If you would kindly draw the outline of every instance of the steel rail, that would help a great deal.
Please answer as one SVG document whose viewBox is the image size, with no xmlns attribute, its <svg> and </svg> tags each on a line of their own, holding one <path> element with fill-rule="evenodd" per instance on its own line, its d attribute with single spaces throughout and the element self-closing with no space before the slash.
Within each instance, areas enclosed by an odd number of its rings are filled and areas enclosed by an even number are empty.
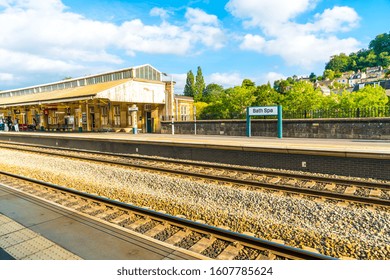
<svg viewBox="0 0 390 280">
<path fill-rule="evenodd" d="M 189 228 L 199 232 L 210 234 L 234 242 L 239 242 L 242 244 L 251 246 L 253 248 L 269 250 L 277 255 L 289 257 L 294 259 L 317 260 L 336 260 L 337 258 L 285 245 L 259 238 L 228 230 L 205 224 L 194 221 L 144 208 L 111 199 L 65 187 L 39 180 L 7 172 L 0 171 L 1 174 L 26 181 L 46 186 L 58 190 L 76 195 L 91 200 L 114 206 L 140 214 L 148 216 L 158 220 L 165 221 L 183 228 Z"/>
<path fill-rule="evenodd" d="M 190 162 L 184 160 L 180 160 L 168 158 L 154 158 L 146 156 L 112 153 L 80 149 L 76 149 L 39 145 L 34 145 L 23 142 L 23 146 L 37 148 L 59 150 L 73 152 L 80 152 L 89 154 L 93 154 L 119 157 L 131 159 L 139 159 L 149 161 L 155 161 L 171 163 L 183 165 L 194 166 L 209 168 L 217 168 L 234 171 L 245 172 L 261 175 L 281 176 L 290 178 L 294 178 L 308 180 L 316 180 L 317 182 L 330 183 L 334 183 L 350 185 L 352 184 L 356 186 L 376 188 L 386 190 L 390 190 L 390 183 L 385 183 L 366 181 L 353 178 L 344 179 L 342 178 L 331 178 L 313 174 L 308 175 L 304 174 L 296 174 L 283 171 L 273 170 L 258 170 L 253 168 L 223 165 L 217 165 L 213 163 L 197 162 L 196 161 Z M 18 150 L 20 150 L 20 146 L 18 148 L 1 146 L 1 144 L 9 145 L 11 142 L 0 141 L 0 147 Z M 12 142 L 12 145 L 19 145 L 21 143 Z M 52 155 L 52 153 L 39 151 L 40 153 L 44 153 Z"/>
<path fill-rule="evenodd" d="M 239 179 L 228 177 L 197 173 L 175 169 L 169 169 L 162 167 L 147 165 L 141 165 L 134 163 L 126 163 L 104 159 L 98 159 L 81 156 L 61 154 L 57 154 L 43 151 L 35 151 L 27 150 L 27 151 L 70 158 L 117 165 L 161 172 L 180 175 L 193 177 L 215 181 L 219 181 L 228 183 L 232 183 L 249 186 L 287 192 L 300 195 L 303 194 L 311 196 L 321 197 L 340 200 L 387 207 L 390 207 L 390 200 L 385 200 L 377 198 L 367 197 L 338 193 L 330 191 L 319 190 L 276 184 Z M 233 167 L 218 166 L 218 168 L 235 171 L 239 171 L 262 175 L 262 171 L 247 169 L 237 169 Z M 171 162 L 169 159 L 168 163 L 178 163 L 183 165 L 215 168 L 215 164 L 214 166 L 195 163 L 194 164 L 185 162 L 175 161 Z M 325 180 L 322 176 L 320 182 L 325 182 L 329 183 L 340 182 L 341 179 L 332 180 L 334 178 L 328 178 Z M 87 151 L 90 154 L 98 154 L 112 156 L 118 156 L 123 157 L 123 155 Z M 84 153 L 84 150 L 70 150 L 61 148 L 61 150 Z M 306 174 L 305 179 L 317 180 L 317 177 L 311 177 Z M 285 174 L 282 176 L 291 177 L 290 174 Z M 18 148 L 4 147 L 12 149 L 19 150 Z M 164 162 L 166 160 L 158 159 L 159 162 Z M 146 158 L 151 161 L 156 159 Z M 348 184 L 346 179 L 343 183 Z M 56 148 L 50 147 L 49 149 L 58 149 Z M 371 187 L 370 182 L 366 183 Z M 297 179 L 301 175 L 296 175 Z M 384 186 L 390 186 L 390 185 L 384 184 Z M 138 157 L 130 157 L 133 159 Z M 353 180 L 353 185 L 356 185 Z"/>
</svg>

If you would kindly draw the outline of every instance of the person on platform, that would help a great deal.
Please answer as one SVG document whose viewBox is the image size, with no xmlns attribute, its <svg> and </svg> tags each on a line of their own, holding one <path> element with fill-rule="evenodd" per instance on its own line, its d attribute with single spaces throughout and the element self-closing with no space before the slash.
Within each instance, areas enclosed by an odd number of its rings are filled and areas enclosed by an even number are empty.
<svg viewBox="0 0 390 280">
<path fill-rule="evenodd" d="M 8 131 L 12 131 L 13 126 L 12 123 L 11 117 L 7 117 L 6 124 L 8 128 L 7 132 Z"/>
<path fill-rule="evenodd" d="M 19 123 L 17 122 L 19 122 L 17 118 L 14 120 L 14 128 L 16 132 L 19 132 Z"/>
<path fill-rule="evenodd" d="M 6 119 L 4 119 L 4 131 L 7 132 L 9 131 L 9 128 L 8 123 Z"/>
<path fill-rule="evenodd" d="M 33 130 L 36 130 L 37 129 L 37 125 L 38 125 L 37 121 L 34 117 L 33 119 Z"/>
</svg>

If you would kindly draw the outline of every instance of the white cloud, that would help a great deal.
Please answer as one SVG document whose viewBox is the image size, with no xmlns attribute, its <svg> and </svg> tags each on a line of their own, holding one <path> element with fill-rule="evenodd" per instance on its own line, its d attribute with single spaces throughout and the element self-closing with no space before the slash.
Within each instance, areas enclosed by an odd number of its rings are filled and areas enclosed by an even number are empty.
<svg viewBox="0 0 390 280">
<path fill-rule="evenodd" d="M 14 78 L 13 74 L 7 73 L 0 73 L 0 81 L 10 81 L 14 79 Z"/>
<path fill-rule="evenodd" d="M 263 36 L 248 34 L 244 37 L 242 44 L 241 42 L 240 48 L 246 50 L 253 50 L 258 52 L 262 52 L 264 48 L 266 42 Z"/>
<path fill-rule="evenodd" d="M 173 13 L 165 9 L 157 7 L 155 7 L 150 11 L 150 15 L 153 16 L 157 16 L 164 20 L 168 19 L 169 17 L 169 16 Z"/>
<path fill-rule="evenodd" d="M 118 64 L 123 63 L 123 53 L 133 56 L 139 53 L 186 55 L 193 53 L 195 49 L 201 51 L 206 48 L 216 49 L 221 48 L 224 44 L 225 37 L 216 16 L 207 13 L 199 9 L 188 8 L 182 23 L 170 24 L 167 20 L 170 12 L 166 10 L 156 7 L 150 11 L 150 15 L 161 17 L 162 23 L 152 25 L 146 24 L 140 19 L 126 21 L 119 25 L 90 19 L 71 11 L 59 0 L 0 0 L 0 73 L 7 72 L 10 68 L 20 72 L 14 75 L 15 79 L 23 72 L 32 71 L 53 71 L 74 73 L 78 70 L 88 68 L 92 63 Z"/>
<path fill-rule="evenodd" d="M 310 69 L 314 64 L 327 62 L 331 56 L 342 52 L 346 53 L 350 53 L 356 50 L 360 44 L 355 38 L 340 39 L 334 36 L 330 36 L 325 38 L 320 38 L 309 34 L 295 35 L 293 39 L 288 35 L 279 37 L 279 38 L 266 41 L 262 44 L 260 44 L 262 38 L 257 35 L 246 34 L 243 42 L 240 46 L 241 49 L 255 51 L 260 53 L 264 53 L 268 55 L 279 55 L 285 60 L 288 65 L 298 65 L 306 69 Z"/>
<path fill-rule="evenodd" d="M 200 9 L 188 8 L 186 13 L 185 16 L 187 18 L 189 26 L 190 25 L 205 25 L 218 26 L 219 24 L 217 16 L 208 14 L 207 13 Z"/>
<path fill-rule="evenodd" d="M 355 10 L 349 7 L 341 7 L 337 6 L 331 9 L 327 9 L 321 14 L 314 15 L 317 21 L 312 25 L 316 28 L 320 30 L 324 30 L 326 32 L 334 32 L 341 31 L 345 32 L 350 30 L 357 26 L 359 19 L 359 17 Z"/>
<path fill-rule="evenodd" d="M 258 26 L 263 27 L 272 26 L 276 23 L 284 23 L 313 7 L 318 0 L 275 0 L 271 1 L 267 0 L 231 0 L 226 4 L 226 9 L 238 18 L 245 19 L 245 25 L 250 26 Z"/>
<path fill-rule="evenodd" d="M 336 6 L 331 9 L 327 9 L 322 13 L 317 13 L 314 17 L 312 22 L 300 23 L 294 21 L 297 16 L 314 8 L 318 0 L 299 0 L 295 1 L 285 0 L 276 0 L 272 1 L 264 0 L 230 0 L 225 8 L 236 17 L 244 20 L 244 25 L 259 28 L 262 34 L 246 34 L 242 39 L 240 46 L 241 50 L 249 50 L 254 51 L 268 55 L 278 55 L 282 57 L 288 65 L 297 65 L 308 69 L 312 68 L 315 64 L 324 63 L 329 60 L 330 56 L 343 52 L 348 53 L 355 51 L 360 48 L 360 44 L 355 38 L 339 38 L 335 35 L 340 32 L 345 32 L 357 26 L 359 21 L 359 17 L 355 10 L 349 7 L 342 7 Z"/>
<path fill-rule="evenodd" d="M 274 82 L 274 81 L 282 79 L 286 79 L 287 77 L 280 73 L 272 72 L 267 72 L 262 79 L 263 81 L 262 80 L 261 84 L 265 84 L 269 82 L 272 86 Z"/>
<path fill-rule="evenodd" d="M 210 47 L 214 49 L 219 49 L 223 47 L 225 43 L 225 35 L 223 31 L 220 27 L 220 24 L 217 17 L 214 15 L 210 15 L 199 9 L 188 8 L 185 16 L 187 20 L 187 24 L 190 29 L 193 40 L 202 42 L 205 46 Z"/>
<path fill-rule="evenodd" d="M 141 20 L 138 19 L 123 23 L 119 30 L 120 30 L 121 38 L 117 43 L 119 47 L 127 51 L 131 55 L 135 55 L 136 52 L 154 53 L 163 54 L 176 54 L 183 55 L 189 52 L 191 48 L 191 34 L 187 31 L 182 30 L 180 27 L 164 23 L 158 26 L 145 25 Z"/>
<path fill-rule="evenodd" d="M 173 81 L 176 83 L 174 88 L 175 92 L 175 94 L 183 94 L 185 85 L 186 84 L 187 74 L 185 73 L 180 73 L 182 74 L 177 73 L 173 73 L 175 74 L 172 74 Z"/>
<path fill-rule="evenodd" d="M 17 52 L 1 49 L 0 50 L 0 65 L 6 65 L 9 70 L 17 71 L 38 72 L 55 71 L 59 71 L 76 70 L 82 68 L 79 65 L 66 62 L 61 60 L 51 59 L 32 54 Z"/>
<path fill-rule="evenodd" d="M 217 72 L 205 77 L 205 82 L 206 80 L 207 84 L 214 83 L 221 85 L 225 88 L 227 88 L 241 85 L 244 78 L 241 77 L 240 73 L 235 72 L 231 73 L 219 73 Z"/>
<path fill-rule="evenodd" d="M 206 85 L 213 83 L 223 86 L 225 89 L 237 86 L 241 86 L 243 79 L 249 79 L 257 85 L 262 85 L 270 82 L 272 87 L 274 81 L 281 79 L 286 79 L 286 76 L 280 73 L 274 72 L 269 72 L 256 77 L 252 76 L 253 77 L 247 76 L 243 77 L 240 73 L 236 72 L 226 72 L 224 73 L 218 72 L 210 74 L 204 77 L 205 79 Z M 182 94 L 186 83 L 187 73 L 183 73 L 181 74 L 172 74 L 172 76 L 165 77 L 163 78 L 169 82 L 171 78 L 176 82 L 175 87 L 175 94 Z"/>
<path fill-rule="evenodd" d="M 243 77 L 240 73 L 236 72 L 228 73 L 222 73 L 216 72 L 218 73 L 213 73 L 204 78 L 207 84 L 214 83 L 221 85 L 226 89 L 231 87 L 240 86 L 244 79 L 248 79 L 252 81 L 257 85 L 267 84 L 269 81 L 272 86 L 274 81 L 281 79 L 286 79 L 286 76 L 280 73 L 274 72 L 270 72 L 262 74 L 258 76 L 247 76 Z"/>
</svg>

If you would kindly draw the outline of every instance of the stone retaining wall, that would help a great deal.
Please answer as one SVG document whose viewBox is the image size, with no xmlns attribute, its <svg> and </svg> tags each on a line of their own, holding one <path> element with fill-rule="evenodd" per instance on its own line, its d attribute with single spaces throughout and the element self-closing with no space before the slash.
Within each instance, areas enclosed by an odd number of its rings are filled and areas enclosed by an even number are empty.
<svg viewBox="0 0 390 280">
<path fill-rule="evenodd" d="M 283 120 L 283 137 L 308 138 L 356 139 L 390 140 L 390 118 L 365 118 L 363 119 L 305 119 Z M 196 133 L 200 135 L 215 135 L 242 136 L 246 135 L 246 120 L 204 120 L 196 122 Z M 277 137 L 277 119 L 255 119 L 251 121 L 252 136 Z M 192 120 L 187 122 L 175 122 L 174 125 L 175 134 L 194 134 L 195 123 Z M 170 122 L 162 122 L 161 133 L 168 134 L 172 133 L 172 126 Z"/>
</svg>

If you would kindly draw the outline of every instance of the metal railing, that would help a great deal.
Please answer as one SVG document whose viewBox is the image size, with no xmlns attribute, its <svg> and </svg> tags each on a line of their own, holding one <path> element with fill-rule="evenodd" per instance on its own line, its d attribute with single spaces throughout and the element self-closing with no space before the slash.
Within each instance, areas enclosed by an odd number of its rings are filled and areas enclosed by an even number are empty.
<svg viewBox="0 0 390 280">
<path fill-rule="evenodd" d="M 180 121 L 193 121 L 195 116 L 187 114 L 189 115 L 180 115 L 177 117 L 178 116 L 173 116 L 175 122 Z M 172 116 L 162 116 L 161 119 L 163 121 L 172 121 Z"/>
<path fill-rule="evenodd" d="M 382 107 L 365 107 L 361 108 L 339 109 L 313 110 L 301 110 L 299 111 L 283 110 L 283 117 L 286 119 L 316 118 L 365 118 L 386 117 L 390 117 L 390 106 L 384 106 Z"/>
</svg>

